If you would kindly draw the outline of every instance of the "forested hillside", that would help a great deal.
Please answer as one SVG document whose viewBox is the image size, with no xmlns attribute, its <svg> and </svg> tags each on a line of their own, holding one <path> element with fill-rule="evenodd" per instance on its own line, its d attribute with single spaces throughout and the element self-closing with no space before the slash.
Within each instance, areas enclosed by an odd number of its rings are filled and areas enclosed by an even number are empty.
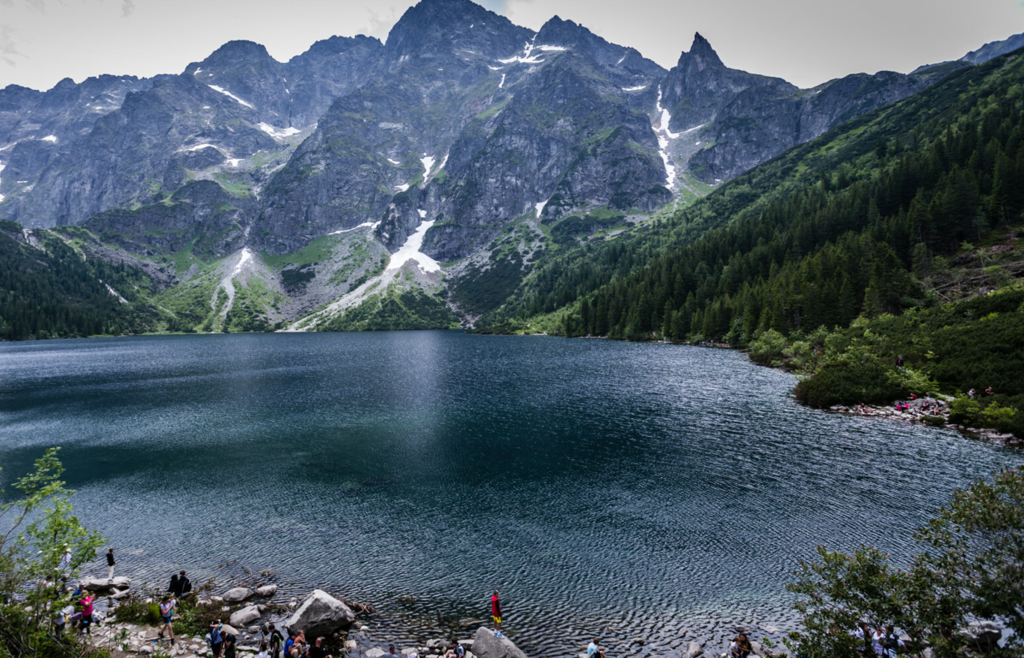
<svg viewBox="0 0 1024 658">
<path fill-rule="evenodd" d="M 157 316 L 151 306 L 138 300 L 152 287 L 152 281 L 138 268 L 97 259 L 87 259 L 54 233 L 44 232 L 35 246 L 29 243 L 19 223 L 0 220 L 0 309 L 0 340 L 16 340 L 130 333 L 149 330 Z"/>
<path fill-rule="evenodd" d="M 1018 223 L 1024 200 L 1024 152 L 1021 148 L 1024 57 L 1017 55 L 953 74 L 949 79 L 898 104 L 856 120 L 747 173 L 662 224 L 615 243 L 576 250 L 542 268 L 492 323 L 524 321 L 566 306 L 560 318 L 560 333 L 642 339 L 661 334 L 672 338 L 717 339 L 743 345 L 759 333 L 772 328 L 782 332 L 846 324 L 862 313 L 872 316 L 939 301 L 923 284 L 966 242 L 981 242 L 991 229 Z"/>
<path fill-rule="evenodd" d="M 567 336 L 590 335 L 632 340 L 708 340 L 763 350 L 773 341 L 787 365 L 804 348 L 821 358 L 802 360 L 800 370 L 813 375 L 797 392 L 813 405 L 886 400 L 913 392 L 963 392 L 972 387 L 1000 386 L 1003 403 L 1019 403 L 1024 382 L 994 375 L 1024 350 L 1024 311 L 1017 294 L 1000 297 L 995 310 L 953 303 L 1014 284 L 1023 274 L 1021 231 L 1024 193 L 1024 56 L 1018 52 L 975 68 L 958 71 L 939 84 L 897 104 L 855 120 L 752 170 L 668 219 L 623 239 L 569 251 L 543 266 L 521 287 L 518 297 L 487 319 L 489 330 L 543 330 Z M 990 398 L 976 405 L 972 423 L 1021 430 L 1012 408 L 997 420 L 982 417 Z M 891 360 L 905 355 L 909 370 L 893 374 Z M 849 348 L 867 341 L 871 350 Z M 845 330 L 858 317 L 857 329 Z"/>
</svg>

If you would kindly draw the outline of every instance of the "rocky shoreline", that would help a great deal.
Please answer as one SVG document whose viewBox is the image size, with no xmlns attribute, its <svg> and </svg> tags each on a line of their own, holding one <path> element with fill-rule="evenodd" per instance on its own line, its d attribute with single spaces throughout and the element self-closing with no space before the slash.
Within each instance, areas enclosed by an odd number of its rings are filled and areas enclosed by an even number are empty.
<svg viewBox="0 0 1024 658">
<path fill-rule="evenodd" d="M 384 658 L 392 644 L 400 658 L 442 656 L 456 642 L 466 649 L 466 658 L 527 658 L 527 654 L 509 637 L 495 637 L 487 619 L 462 618 L 442 630 L 437 623 L 398 634 L 387 631 L 389 619 L 371 606 L 359 604 L 317 588 L 304 597 L 283 598 L 277 584 L 255 582 L 225 585 L 214 583 L 210 592 L 199 595 L 194 605 L 218 608 L 225 630 L 238 638 L 237 650 L 243 655 L 255 655 L 268 625 L 306 631 L 307 641 L 323 635 L 336 658 Z M 118 605 L 131 595 L 148 595 L 146 602 L 158 603 L 159 594 L 145 586 L 133 588 L 130 578 L 118 577 L 109 581 L 102 578 L 81 578 L 85 588 L 97 594 L 99 607 L 95 616 L 98 622 L 91 635 L 93 645 L 109 650 L 112 658 L 129 658 L 154 655 L 207 657 L 213 655 L 202 636 L 179 635 L 173 648 L 167 640 L 156 641 L 158 628 L 153 625 L 118 619 Z M 725 655 L 730 638 L 740 631 L 761 639 L 770 635 L 777 641 L 784 633 L 777 628 L 728 623 L 717 614 L 710 613 L 711 624 L 703 631 L 682 631 L 679 638 L 668 643 L 661 638 L 622 635 L 610 627 L 603 629 L 601 647 L 609 656 L 655 656 L 667 658 L 718 658 Z M 778 658 L 784 654 L 753 640 L 754 658 Z M 573 655 L 585 658 L 588 640 L 576 642 Z M 530 646 L 530 638 L 520 637 L 513 631 L 513 638 Z M 401 638 L 410 634 L 418 639 L 412 642 Z M 695 619 L 691 629 L 703 625 Z"/>
<path fill-rule="evenodd" d="M 948 400 L 940 407 L 927 410 L 922 408 L 931 403 L 927 399 L 907 400 L 908 410 L 897 410 L 893 406 L 859 405 L 852 407 L 841 405 L 835 405 L 829 408 L 831 412 L 864 417 L 882 418 L 946 429 L 954 430 L 972 437 L 1009 446 L 1022 447 L 1024 442 L 1012 434 L 999 432 L 991 429 L 970 427 L 950 422 Z"/>
</svg>

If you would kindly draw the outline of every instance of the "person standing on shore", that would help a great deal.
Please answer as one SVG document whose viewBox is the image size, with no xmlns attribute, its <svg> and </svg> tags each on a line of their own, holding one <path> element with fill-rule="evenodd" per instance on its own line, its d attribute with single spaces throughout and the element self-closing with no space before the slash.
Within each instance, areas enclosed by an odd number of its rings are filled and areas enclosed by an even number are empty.
<svg viewBox="0 0 1024 658">
<path fill-rule="evenodd" d="M 114 557 L 114 550 L 111 546 L 108 550 L 106 557 L 108 568 L 108 580 L 113 580 L 114 568 L 116 564 Z"/>
<path fill-rule="evenodd" d="M 221 623 L 219 619 L 215 623 L 211 624 L 210 638 L 210 642 L 213 658 L 219 658 L 223 645 L 223 638 L 221 632 Z"/>
<path fill-rule="evenodd" d="M 498 590 L 494 590 L 491 600 L 491 614 L 494 626 L 494 635 L 499 638 L 503 637 L 501 633 L 501 616 L 502 616 Z"/>
<path fill-rule="evenodd" d="M 163 624 L 158 634 L 158 639 L 153 640 L 154 643 L 163 638 L 165 629 L 169 635 L 172 647 L 175 642 L 173 631 L 172 622 L 176 600 L 172 597 L 164 596 L 161 602 L 159 608 Z"/>
<path fill-rule="evenodd" d="M 95 599 L 91 592 L 86 592 L 81 601 L 82 612 L 81 620 L 87 634 L 91 634 L 91 626 L 93 622 L 93 603 Z"/>
</svg>

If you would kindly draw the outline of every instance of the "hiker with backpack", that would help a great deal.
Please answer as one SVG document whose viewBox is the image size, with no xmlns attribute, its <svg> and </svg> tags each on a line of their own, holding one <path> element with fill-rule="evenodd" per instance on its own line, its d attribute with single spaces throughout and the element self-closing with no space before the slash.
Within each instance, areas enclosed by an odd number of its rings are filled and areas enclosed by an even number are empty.
<svg viewBox="0 0 1024 658">
<path fill-rule="evenodd" d="M 152 641 L 155 643 L 164 637 L 164 630 L 169 634 L 171 645 L 175 645 L 175 640 L 173 632 L 172 621 L 176 600 L 171 596 L 164 596 L 159 606 L 160 613 L 162 620 L 162 625 L 157 638 Z"/>
</svg>

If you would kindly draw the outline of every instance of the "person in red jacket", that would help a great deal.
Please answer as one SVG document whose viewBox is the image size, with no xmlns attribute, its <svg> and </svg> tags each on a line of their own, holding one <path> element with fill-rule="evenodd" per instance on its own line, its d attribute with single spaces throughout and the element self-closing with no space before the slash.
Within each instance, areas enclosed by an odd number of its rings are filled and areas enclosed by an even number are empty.
<svg viewBox="0 0 1024 658">
<path fill-rule="evenodd" d="M 499 594 L 498 590 L 495 590 L 491 598 L 491 613 L 494 625 L 494 633 L 496 637 L 502 637 L 501 632 L 501 607 L 499 599 Z"/>
</svg>

